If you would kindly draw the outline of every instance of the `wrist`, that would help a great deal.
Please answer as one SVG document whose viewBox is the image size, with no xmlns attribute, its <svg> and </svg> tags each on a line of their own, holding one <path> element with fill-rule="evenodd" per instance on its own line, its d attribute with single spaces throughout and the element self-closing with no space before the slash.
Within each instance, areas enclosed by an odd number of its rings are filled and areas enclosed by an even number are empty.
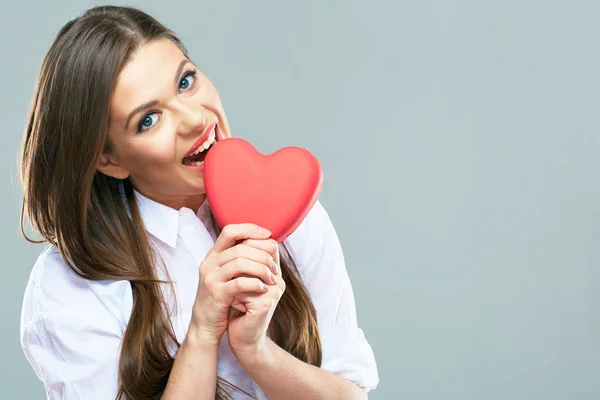
<svg viewBox="0 0 600 400">
<path fill-rule="evenodd" d="M 235 351 L 235 355 L 241 366 L 248 370 L 254 370 L 266 367 L 272 363 L 274 355 L 274 346 L 277 346 L 271 339 L 267 337 L 264 342 L 250 349 L 238 350 Z"/>
<path fill-rule="evenodd" d="M 208 349 L 218 349 L 220 344 L 221 338 L 217 335 L 199 327 L 191 323 L 186 334 L 184 341 L 185 344 L 186 342 L 189 346 Z"/>
</svg>

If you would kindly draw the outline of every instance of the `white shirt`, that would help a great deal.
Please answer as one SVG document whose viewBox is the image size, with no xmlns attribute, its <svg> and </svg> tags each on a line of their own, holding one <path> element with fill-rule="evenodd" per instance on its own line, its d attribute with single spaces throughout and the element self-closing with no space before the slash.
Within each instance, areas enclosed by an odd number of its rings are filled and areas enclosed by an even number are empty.
<svg viewBox="0 0 600 400">
<path fill-rule="evenodd" d="M 39 379 L 43 382 L 48 399 L 75 400 L 114 399 L 118 389 L 118 365 L 120 345 L 132 308 L 132 290 L 128 281 L 92 281 L 81 278 L 68 268 L 55 247 L 49 245 L 40 255 L 33 268 L 25 292 L 21 317 L 21 344 L 27 358 Z M 338 238 L 327 213 L 318 201 L 302 223 L 285 241 L 316 308 L 318 327 L 322 343 L 322 368 L 337 374 L 369 390 L 374 389 L 379 381 L 376 362 L 371 348 L 362 331 L 358 326 L 353 291 Z M 199 266 L 214 243 L 214 234 L 210 222 L 210 209 L 206 201 L 195 214 L 189 207 L 178 211 L 151 200 L 135 191 L 143 221 L 155 247 L 163 258 L 174 287 L 178 310 L 171 316 L 178 342 L 183 342 L 190 321 L 192 308 L 198 286 Z M 231 351 L 225 332 L 218 351 L 218 375 L 254 395 L 259 400 L 268 399 L 237 361 Z M 166 297 L 174 302 L 171 291 L 164 291 Z M 243 394 L 237 394 L 236 400 L 248 398 Z"/>
</svg>

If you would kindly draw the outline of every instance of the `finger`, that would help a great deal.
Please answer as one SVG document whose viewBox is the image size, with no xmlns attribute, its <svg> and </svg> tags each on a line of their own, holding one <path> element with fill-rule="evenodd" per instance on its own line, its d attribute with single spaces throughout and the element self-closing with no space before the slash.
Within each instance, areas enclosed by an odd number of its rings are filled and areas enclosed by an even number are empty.
<svg viewBox="0 0 600 400">
<path fill-rule="evenodd" d="M 248 310 L 247 309 L 244 304 L 240 302 L 237 300 L 235 300 L 231 307 L 236 310 L 244 313 Z"/>
<path fill-rule="evenodd" d="M 257 293 L 261 294 L 267 292 L 268 290 L 267 286 L 258 278 L 244 277 L 240 277 L 232 280 L 224 284 L 223 291 L 226 296 L 232 299 L 242 293 Z"/>
<path fill-rule="evenodd" d="M 231 247 L 241 240 L 250 239 L 265 239 L 269 237 L 271 233 L 266 229 L 250 223 L 244 224 L 231 224 L 224 227 L 221 233 L 215 242 L 212 249 L 208 252 L 207 257 L 217 254 Z"/>
<path fill-rule="evenodd" d="M 232 309 L 233 308 L 238 311 L 246 313 L 247 309 L 242 303 L 240 303 L 236 305 L 232 305 Z"/>
<path fill-rule="evenodd" d="M 243 292 L 236 295 L 236 299 L 245 304 L 246 309 L 255 307 L 259 305 L 264 306 L 272 306 L 274 302 L 278 303 L 281 298 L 283 294 L 283 290 L 276 286 L 271 286 L 266 292 L 262 293 Z"/>
<path fill-rule="evenodd" d="M 221 282 L 226 282 L 238 277 L 243 274 L 262 279 L 263 282 L 270 285 L 277 283 L 277 279 L 270 268 L 270 267 L 258 262 L 244 258 L 237 258 L 224 265 L 214 272 L 218 281 Z"/>
<path fill-rule="evenodd" d="M 247 239 L 240 243 L 249 246 L 253 248 L 262 250 L 266 252 L 271 255 L 276 264 L 276 269 L 275 273 L 279 273 L 279 265 L 280 261 L 279 252 L 279 244 L 275 240 L 271 239 L 255 240 L 257 239 Z"/>
<path fill-rule="evenodd" d="M 247 312 L 247 308 L 243 305 L 241 306 L 245 308 L 244 309 L 243 311 L 233 307 L 230 307 L 229 311 L 228 320 L 231 320 L 244 314 Z"/>
<path fill-rule="evenodd" d="M 224 265 L 238 258 L 245 258 L 268 266 L 272 269 L 273 273 L 277 273 L 278 268 L 272 255 L 268 252 L 259 248 L 244 244 L 239 244 L 223 251 L 216 256 L 215 260 L 218 265 Z"/>
</svg>

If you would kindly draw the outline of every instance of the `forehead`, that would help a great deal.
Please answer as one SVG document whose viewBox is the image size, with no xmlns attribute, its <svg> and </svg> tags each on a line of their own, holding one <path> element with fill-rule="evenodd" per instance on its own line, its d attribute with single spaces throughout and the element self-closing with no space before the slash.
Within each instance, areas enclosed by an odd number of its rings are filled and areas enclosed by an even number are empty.
<svg viewBox="0 0 600 400">
<path fill-rule="evenodd" d="M 118 76 L 112 97 L 110 108 L 112 117 L 121 121 L 125 119 L 131 110 L 144 103 L 156 99 L 160 99 L 161 94 L 176 90 L 174 81 L 177 68 L 181 61 L 186 58 L 178 47 L 170 39 L 161 39 L 141 45 L 137 51 L 133 53 L 130 60 L 124 67 Z"/>
</svg>

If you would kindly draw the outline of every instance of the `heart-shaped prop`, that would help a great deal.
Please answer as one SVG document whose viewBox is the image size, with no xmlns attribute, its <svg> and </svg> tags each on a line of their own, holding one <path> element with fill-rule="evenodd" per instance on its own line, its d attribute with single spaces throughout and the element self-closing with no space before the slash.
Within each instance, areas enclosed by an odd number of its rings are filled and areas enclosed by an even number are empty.
<svg viewBox="0 0 600 400">
<path fill-rule="evenodd" d="M 323 174 L 321 166 L 316 157 L 306 150 L 298 147 L 285 147 L 269 155 L 260 154 L 249 142 L 239 138 L 230 138 L 219 141 L 212 146 L 204 161 L 204 179 L 207 198 L 214 216 L 221 227 L 231 224 L 244 223 L 253 223 L 271 230 L 271 237 L 280 244 L 299 226 L 319 197 L 323 181 Z"/>
</svg>

